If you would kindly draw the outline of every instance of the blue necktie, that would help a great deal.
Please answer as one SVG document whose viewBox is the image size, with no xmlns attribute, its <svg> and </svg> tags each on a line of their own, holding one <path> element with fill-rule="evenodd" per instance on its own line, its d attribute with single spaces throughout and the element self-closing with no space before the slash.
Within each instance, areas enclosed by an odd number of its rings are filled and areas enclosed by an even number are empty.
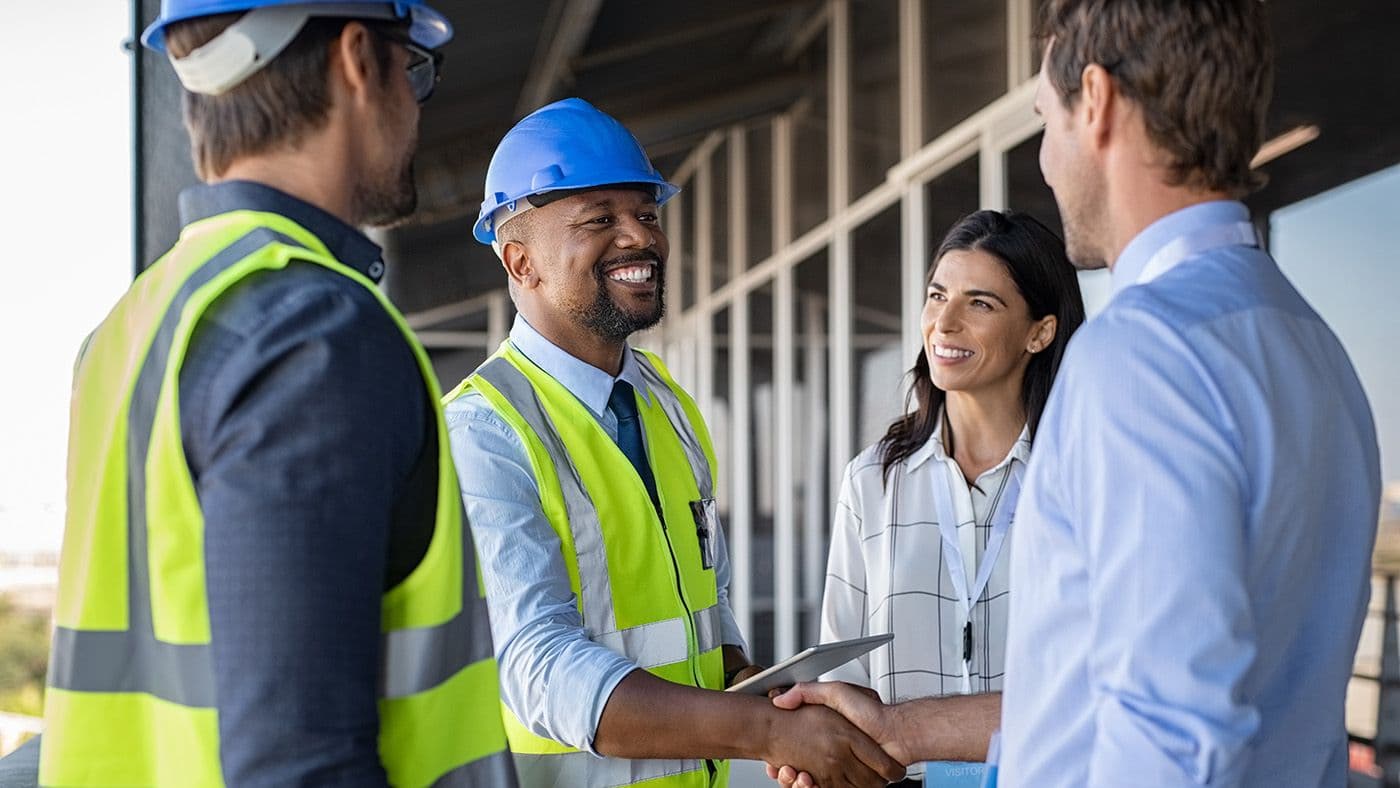
<svg viewBox="0 0 1400 788">
<path fill-rule="evenodd" d="M 617 419 L 617 444 L 642 479 L 654 506 L 659 509 L 659 505 L 654 478 L 646 454 L 633 388 L 630 384 L 622 380 L 617 380 L 614 386 L 607 406 Z"/>
</svg>

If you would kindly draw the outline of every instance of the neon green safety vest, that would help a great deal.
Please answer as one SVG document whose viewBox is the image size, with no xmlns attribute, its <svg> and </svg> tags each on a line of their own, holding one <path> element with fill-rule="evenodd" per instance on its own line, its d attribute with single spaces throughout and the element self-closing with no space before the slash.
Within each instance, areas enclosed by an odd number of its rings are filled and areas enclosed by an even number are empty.
<svg viewBox="0 0 1400 788">
<path fill-rule="evenodd" d="M 179 413 L 178 375 L 199 317 L 224 293 L 248 275 L 299 261 L 317 264 L 357 281 L 376 295 L 412 347 L 431 395 L 440 391 L 425 353 L 397 311 L 368 279 L 335 260 L 319 239 L 287 218 L 272 213 L 234 211 L 189 224 L 174 248 L 140 277 L 92 337 L 77 369 L 72 408 L 66 523 L 41 752 L 40 782 L 46 785 L 222 786 L 200 505 L 183 450 Z M 435 527 L 427 553 L 408 578 L 383 595 L 379 756 L 395 785 L 510 786 L 515 784 L 502 722 L 496 669 L 473 545 L 463 523 L 460 495 L 441 411 L 436 415 L 439 476 Z"/>
<path fill-rule="evenodd" d="M 629 460 L 575 395 L 529 360 L 510 341 L 447 397 L 447 401 L 477 390 L 522 439 L 537 482 L 543 511 L 560 539 L 569 578 L 588 636 L 661 678 L 684 685 L 718 690 L 723 688 L 723 660 L 715 571 L 704 567 L 692 503 L 712 498 L 716 463 L 706 427 L 692 399 L 675 383 L 657 357 L 635 351 L 650 397 L 637 396 L 639 414 L 660 503 L 661 518 Z M 504 721 L 522 786 L 646 786 L 650 788 L 725 786 L 728 773 L 727 761 L 603 759 L 534 734 L 507 708 Z"/>
</svg>

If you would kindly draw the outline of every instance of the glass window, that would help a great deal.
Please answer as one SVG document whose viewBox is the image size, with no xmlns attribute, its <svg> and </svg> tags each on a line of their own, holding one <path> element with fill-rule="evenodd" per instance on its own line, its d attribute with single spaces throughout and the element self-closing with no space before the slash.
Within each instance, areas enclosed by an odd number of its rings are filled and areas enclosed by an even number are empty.
<svg viewBox="0 0 1400 788">
<path fill-rule="evenodd" d="M 696 288 L 697 284 L 695 251 L 696 203 L 695 179 L 693 177 L 683 185 L 683 192 L 667 207 L 681 215 L 679 239 L 681 254 L 675 258 L 680 266 L 679 277 L 682 294 L 680 306 L 682 311 L 688 310 L 695 305 L 697 298 Z"/>
<path fill-rule="evenodd" d="M 710 198 L 710 228 L 709 233 L 711 248 L 711 290 L 717 290 L 729 280 L 729 244 L 728 231 L 731 226 L 731 219 L 729 215 L 729 167 L 727 142 L 721 142 L 710 158 L 711 185 Z"/>
<path fill-rule="evenodd" d="M 728 476 L 732 470 L 732 432 L 730 400 L 730 374 L 729 364 L 730 342 L 730 310 L 726 307 L 715 312 L 712 317 L 712 379 L 706 384 L 703 380 L 701 385 L 709 385 L 712 398 L 710 411 L 703 414 L 710 430 L 719 472 L 716 481 L 716 493 L 717 503 L 722 521 L 727 521 L 731 513 L 732 498 Z"/>
<path fill-rule="evenodd" d="M 747 266 L 752 267 L 766 259 L 773 253 L 772 125 L 770 117 L 750 126 L 745 132 L 746 148 L 746 189 L 748 196 L 747 239 Z"/>
<path fill-rule="evenodd" d="M 933 140 L 1005 92 L 1007 83 L 1006 3 L 1001 0 L 978 0 L 974 2 L 948 2 L 930 0 L 923 5 L 924 103 L 924 123 L 925 141 Z"/>
<path fill-rule="evenodd" d="M 954 223 L 979 207 L 979 159 L 977 155 L 973 155 L 932 179 L 925 185 L 927 249 L 931 258 Z"/>
<path fill-rule="evenodd" d="M 749 366 L 750 424 L 739 426 L 749 436 L 752 489 L 752 587 L 755 603 L 755 626 L 749 637 L 752 658 L 759 664 L 773 664 L 778 657 L 774 652 L 775 565 L 774 472 L 776 461 L 776 414 L 778 406 L 774 399 L 774 383 L 773 292 L 771 284 L 766 284 L 747 295 L 750 312 L 750 353 Z"/>
<path fill-rule="evenodd" d="M 902 236 L 901 205 L 897 202 L 856 229 L 852 236 L 853 262 L 855 381 L 853 422 L 857 449 L 873 444 L 884 434 L 891 421 L 903 411 L 900 382 L 903 372 L 912 366 L 912 359 L 901 359 L 901 258 Z"/>
<path fill-rule="evenodd" d="M 899 160 L 899 13 L 897 0 L 856 0 L 851 6 L 852 53 L 850 146 L 851 196 L 857 198 L 884 182 L 886 171 Z"/>
<path fill-rule="evenodd" d="M 799 58 L 799 66 L 803 72 L 810 75 L 812 88 L 809 94 L 794 104 L 792 111 L 795 157 L 792 169 L 794 189 L 794 238 L 798 237 L 825 221 L 829 215 L 827 87 L 827 34 L 823 32 Z"/>
<path fill-rule="evenodd" d="M 829 547 L 828 532 L 835 492 L 829 489 L 828 438 L 829 367 L 828 310 L 829 271 L 827 250 L 823 249 L 797 265 L 795 272 L 795 365 L 794 406 L 796 423 L 794 476 L 796 480 L 798 539 L 802 557 L 799 573 L 804 602 L 799 624 L 801 643 L 816 642 L 820 603 L 825 577 L 826 559 Z"/>
</svg>

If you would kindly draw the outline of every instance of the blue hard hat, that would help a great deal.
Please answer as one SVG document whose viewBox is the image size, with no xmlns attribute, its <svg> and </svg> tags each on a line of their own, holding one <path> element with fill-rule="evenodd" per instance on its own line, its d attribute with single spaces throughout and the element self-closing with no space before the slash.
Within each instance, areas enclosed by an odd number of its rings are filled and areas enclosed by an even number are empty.
<svg viewBox="0 0 1400 788">
<path fill-rule="evenodd" d="M 164 31 L 167 25 L 195 18 L 228 13 L 243 12 L 259 8 L 275 6 L 326 6 L 327 16 L 354 17 L 354 5 L 381 9 L 390 5 L 395 15 L 410 22 L 409 37 L 414 43 L 427 49 L 437 49 L 453 38 L 453 26 L 441 13 L 425 5 L 423 0 L 398 0 L 394 2 L 381 2 L 334 0 L 162 0 L 160 16 L 144 31 L 141 40 L 143 45 L 157 52 L 165 53 Z"/>
<path fill-rule="evenodd" d="M 680 188 L 666 181 L 653 166 L 637 139 L 619 122 L 580 98 L 569 98 L 544 106 L 519 121 L 503 138 L 492 157 L 485 180 L 485 196 L 472 234 L 484 245 L 495 241 L 494 213 L 505 205 L 513 209 L 517 201 L 551 192 L 594 188 L 623 184 L 640 184 L 654 187 L 658 206 L 677 194 Z"/>
</svg>

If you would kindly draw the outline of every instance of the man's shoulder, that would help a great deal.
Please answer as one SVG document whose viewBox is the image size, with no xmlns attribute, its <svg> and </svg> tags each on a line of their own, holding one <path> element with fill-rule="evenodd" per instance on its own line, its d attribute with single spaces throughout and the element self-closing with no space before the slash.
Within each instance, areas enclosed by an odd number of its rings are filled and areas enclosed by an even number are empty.
<svg viewBox="0 0 1400 788">
<path fill-rule="evenodd" d="M 251 337 L 269 329 L 273 322 L 286 315 L 297 315 L 297 328 L 313 334 L 317 328 L 350 330 L 369 333 L 391 331 L 400 333 L 389 313 L 369 289 L 345 275 L 315 263 L 295 261 L 283 268 L 254 271 L 229 288 L 210 307 L 203 319 L 242 337 Z"/>
</svg>

